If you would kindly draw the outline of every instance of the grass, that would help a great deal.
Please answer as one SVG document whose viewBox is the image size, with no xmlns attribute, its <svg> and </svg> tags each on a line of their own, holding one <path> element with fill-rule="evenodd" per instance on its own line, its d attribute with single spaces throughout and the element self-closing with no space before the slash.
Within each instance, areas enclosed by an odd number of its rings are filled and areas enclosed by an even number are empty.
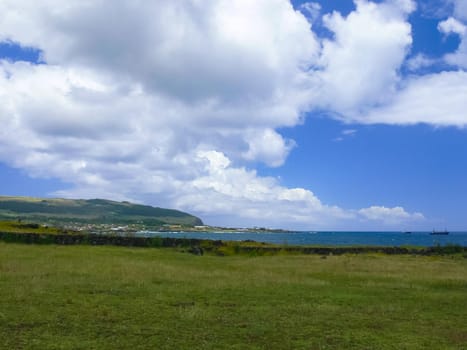
<svg viewBox="0 0 467 350">
<path fill-rule="evenodd" d="M 47 234 L 51 235 L 56 234 L 62 234 L 68 232 L 59 228 L 46 226 L 34 223 L 26 223 L 15 221 L 0 221 L 0 232 L 17 233 L 28 233 Z"/>
<path fill-rule="evenodd" d="M 0 242 L 0 349 L 467 349 L 467 259 L 447 256 L 425 257 L 420 256 L 350 255 L 323 257 L 311 255 L 281 255 L 256 257 L 238 256 L 220 257 L 211 255 L 197 256 L 170 249 L 127 248 L 117 247 L 17 245 Z"/>
</svg>

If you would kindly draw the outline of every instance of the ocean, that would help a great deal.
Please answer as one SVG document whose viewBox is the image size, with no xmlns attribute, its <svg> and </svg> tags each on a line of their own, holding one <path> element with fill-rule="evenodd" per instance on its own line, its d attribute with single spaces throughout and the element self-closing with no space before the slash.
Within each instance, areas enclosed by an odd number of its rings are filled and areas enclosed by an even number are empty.
<svg viewBox="0 0 467 350">
<path fill-rule="evenodd" d="M 331 246 L 407 246 L 432 247 L 431 246 L 454 244 L 467 247 L 467 232 L 451 232 L 447 235 L 431 235 L 430 232 L 414 232 L 410 233 L 398 232 L 353 232 L 337 231 L 281 232 L 232 232 L 157 232 L 143 231 L 137 233 L 137 236 L 152 237 L 156 236 L 178 238 L 192 238 L 218 240 L 235 241 L 254 240 L 252 241 L 290 245 L 308 245 Z"/>
</svg>

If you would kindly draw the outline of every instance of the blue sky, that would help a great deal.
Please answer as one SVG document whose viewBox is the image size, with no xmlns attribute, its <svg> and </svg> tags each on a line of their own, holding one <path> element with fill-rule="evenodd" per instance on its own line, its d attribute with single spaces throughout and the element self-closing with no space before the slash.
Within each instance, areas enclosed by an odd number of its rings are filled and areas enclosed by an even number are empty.
<svg viewBox="0 0 467 350">
<path fill-rule="evenodd" d="M 465 0 L 412 1 L 408 0 L 362 1 L 223 1 L 200 4 L 185 0 L 175 3 L 157 2 L 136 8 L 130 1 L 88 4 L 71 1 L 67 8 L 56 0 L 49 0 L 44 8 L 25 1 L 9 0 L 0 5 L 0 12 L 7 14 L 0 21 L 0 106 L 0 194 L 126 200 L 186 210 L 203 218 L 209 224 L 232 226 L 261 226 L 306 229 L 404 230 L 467 229 L 467 130 L 467 5 Z"/>
</svg>

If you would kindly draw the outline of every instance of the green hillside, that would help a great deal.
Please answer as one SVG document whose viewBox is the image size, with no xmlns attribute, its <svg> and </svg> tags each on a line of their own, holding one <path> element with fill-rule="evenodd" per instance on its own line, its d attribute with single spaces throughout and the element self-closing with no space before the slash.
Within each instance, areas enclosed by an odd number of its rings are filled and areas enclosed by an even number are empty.
<svg viewBox="0 0 467 350">
<path fill-rule="evenodd" d="M 19 219 L 23 220 L 57 222 L 107 223 L 120 224 L 132 224 L 137 223 L 147 225 L 178 224 L 185 225 L 202 225 L 202 221 L 197 217 L 181 211 L 161 208 L 124 202 L 119 202 L 101 199 L 93 199 L 89 200 L 37 198 L 25 197 L 16 197 L 0 196 L 0 220 L 15 220 Z"/>
</svg>

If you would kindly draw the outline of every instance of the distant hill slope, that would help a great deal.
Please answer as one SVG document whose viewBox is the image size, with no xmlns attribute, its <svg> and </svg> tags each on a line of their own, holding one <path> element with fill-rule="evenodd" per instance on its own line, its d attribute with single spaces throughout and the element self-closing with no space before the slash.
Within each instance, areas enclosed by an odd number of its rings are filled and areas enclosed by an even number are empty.
<svg viewBox="0 0 467 350">
<path fill-rule="evenodd" d="M 110 223 L 123 224 L 138 223 L 149 225 L 174 224 L 191 225 L 202 225 L 202 221 L 197 217 L 181 211 L 161 208 L 144 205 L 134 204 L 127 202 L 119 202 L 101 199 L 93 199 L 89 200 L 37 198 L 0 196 L 0 219 L 5 219 L 14 220 L 20 218 L 24 220 L 37 220 L 55 222 Z"/>
</svg>

